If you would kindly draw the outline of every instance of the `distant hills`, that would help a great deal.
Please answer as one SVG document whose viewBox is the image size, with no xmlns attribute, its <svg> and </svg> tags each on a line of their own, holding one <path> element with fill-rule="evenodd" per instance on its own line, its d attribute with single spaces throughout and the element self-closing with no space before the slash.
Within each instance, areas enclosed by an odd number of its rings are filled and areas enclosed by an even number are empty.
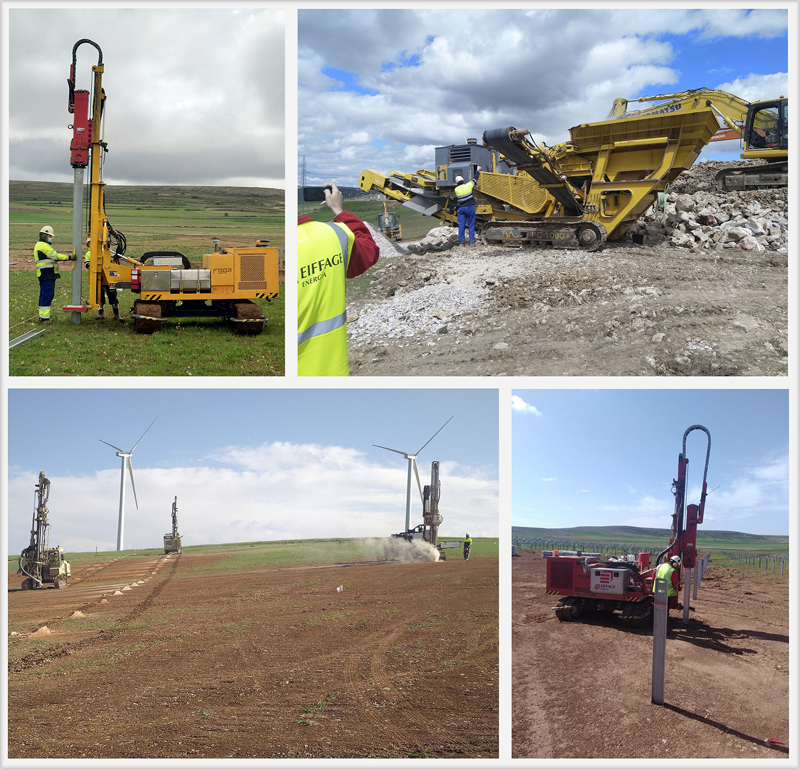
<svg viewBox="0 0 800 769">
<path fill-rule="evenodd" d="M 564 539 L 582 539 L 603 542 L 625 542 L 668 543 L 671 535 L 670 529 L 649 528 L 630 526 L 608 526 L 556 528 L 555 529 L 531 527 L 512 526 L 512 536 L 531 538 Z M 703 530 L 702 525 L 698 530 L 698 544 L 724 546 L 725 544 L 734 545 L 776 544 L 786 543 L 788 548 L 788 535 L 760 535 L 731 531 Z"/>
<path fill-rule="evenodd" d="M 108 184 L 105 188 L 106 203 L 115 206 L 156 206 L 160 208 L 174 206 L 217 206 L 223 209 L 240 210 L 259 210 L 278 207 L 283 208 L 285 200 L 285 191 L 281 189 L 250 187 L 183 186 L 145 186 Z M 72 183 L 59 183 L 28 181 L 9 181 L 9 201 L 11 206 L 18 205 L 72 205 L 73 187 Z"/>
</svg>

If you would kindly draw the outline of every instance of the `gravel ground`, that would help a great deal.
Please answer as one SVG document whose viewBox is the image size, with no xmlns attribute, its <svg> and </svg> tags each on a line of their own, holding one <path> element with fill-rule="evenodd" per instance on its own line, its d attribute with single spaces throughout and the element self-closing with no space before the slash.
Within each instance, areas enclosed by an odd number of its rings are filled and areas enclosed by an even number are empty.
<svg viewBox="0 0 800 769">
<path fill-rule="evenodd" d="M 377 233 L 382 259 L 374 269 L 368 295 L 348 305 L 351 375 L 786 375 L 788 366 L 788 317 L 787 284 L 788 238 L 786 189 L 718 194 L 712 188 L 713 177 L 722 164 L 709 162 L 681 175 L 667 197 L 666 214 L 649 211 L 635 227 L 646 239 L 642 246 L 626 238 L 595 253 L 574 250 L 505 248 L 496 246 L 457 247 L 434 253 L 403 253 L 411 244 L 396 245 Z"/>
</svg>

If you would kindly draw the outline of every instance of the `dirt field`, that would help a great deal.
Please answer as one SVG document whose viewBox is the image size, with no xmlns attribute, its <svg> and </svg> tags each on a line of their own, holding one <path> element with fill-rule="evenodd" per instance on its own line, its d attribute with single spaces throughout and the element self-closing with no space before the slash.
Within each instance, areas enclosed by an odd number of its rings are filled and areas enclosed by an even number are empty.
<svg viewBox="0 0 800 769">
<path fill-rule="evenodd" d="M 388 262 L 374 281 L 368 297 L 349 306 L 350 352 L 351 375 L 665 375 L 698 376 L 709 375 L 786 376 L 788 365 L 787 254 L 736 251 L 695 251 L 663 245 L 647 247 L 627 243 L 598 252 L 511 250 L 500 247 L 457 247 L 447 252 L 399 257 Z M 443 305 L 445 293 L 460 290 L 465 301 L 455 308 Z M 379 313 L 389 318 L 385 330 L 368 320 Z M 434 321 L 432 328 L 421 327 L 426 319 Z M 403 332 L 389 333 L 391 325 Z"/>
<path fill-rule="evenodd" d="M 789 667 L 788 580 L 752 569 L 730 569 L 713 565 L 713 556 L 692 607 L 690 625 L 682 625 L 682 611 L 672 610 L 666 640 L 665 706 L 651 705 L 652 629 L 630 630 L 612 618 L 560 623 L 551 608 L 556 598 L 545 595 L 545 563 L 538 552 L 525 551 L 513 561 L 512 756 L 516 758 L 787 758 L 789 737 Z M 766 743 L 769 738 L 781 741 L 787 746 Z"/>
<path fill-rule="evenodd" d="M 402 253 L 425 244 L 392 244 L 378 238 L 382 258 L 370 272 L 369 290 L 353 293 L 348 302 L 348 329 L 351 375 L 473 375 L 786 376 L 788 367 L 788 201 L 786 190 L 754 190 L 720 194 L 711 183 L 717 171 L 735 164 L 713 162 L 699 164 L 680 176 L 671 188 L 663 217 L 651 208 L 620 241 L 609 241 L 600 252 L 530 247 L 516 248 L 482 245 L 447 248 L 447 242 L 457 240 L 455 228 L 440 228 L 426 253 Z M 644 244 L 633 242 L 634 229 Z"/>
<path fill-rule="evenodd" d="M 72 583 L 64 590 L 20 591 L 18 576 L 9 577 L 9 633 L 9 678 L 9 758 L 254 757 L 498 757 L 498 562 L 495 557 L 433 563 L 263 567 L 236 574 L 220 570 L 226 555 L 185 555 L 100 561 L 74 568 Z M 32 635 L 44 625 L 51 635 Z"/>
</svg>

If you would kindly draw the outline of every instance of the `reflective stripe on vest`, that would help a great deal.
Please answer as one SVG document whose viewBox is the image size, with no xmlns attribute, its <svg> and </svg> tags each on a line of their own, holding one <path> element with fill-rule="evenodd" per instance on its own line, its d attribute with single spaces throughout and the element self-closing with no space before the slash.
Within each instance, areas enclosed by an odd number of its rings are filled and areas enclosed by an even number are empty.
<svg viewBox="0 0 800 769">
<path fill-rule="evenodd" d="M 43 270 L 51 270 L 54 276 L 58 271 L 57 261 L 66 260 L 70 259 L 67 255 L 59 254 L 53 246 L 46 242 L 42 241 L 38 241 L 34 248 L 35 265 L 37 272 L 37 277 L 41 277 Z"/>
<path fill-rule="evenodd" d="M 473 190 L 475 185 L 475 181 L 470 181 L 462 184 L 456 187 L 454 192 L 457 197 L 457 203 L 459 207 L 467 205 L 475 205 L 475 199 L 473 194 Z"/>
<path fill-rule="evenodd" d="M 347 353 L 345 284 L 347 268 L 355 237 L 346 225 L 332 222 L 307 222 L 298 226 L 298 375 L 305 376 L 348 375 Z"/>
<path fill-rule="evenodd" d="M 659 565 L 656 570 L 656 578 L 662 578 L 667 580 L 668 584 L 668 596 L 677 596 L 677 590 L 672 581 L 672 574 L 675 570 L 671 563 L 666 562 Z"/>
</svg>

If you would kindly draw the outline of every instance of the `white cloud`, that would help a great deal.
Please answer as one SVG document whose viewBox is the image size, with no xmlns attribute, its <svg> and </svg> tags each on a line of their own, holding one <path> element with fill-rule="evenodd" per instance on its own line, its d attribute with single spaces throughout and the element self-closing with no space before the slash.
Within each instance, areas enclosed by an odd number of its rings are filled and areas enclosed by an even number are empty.
<svg viewBox="0 0 800 769">
<path fill-rule="evenodd" d="M 357 10 L 303 11 L 299 14 L 299 149 L 307 155 L 310 184 L 336 176 L 343 184 L 354 184 L 365 167 L 384 173 L 432 168 L 435 146 L 462 143 L 468 136 L 480 140 L 483 130 L 511 125 L 530 129 L 537 140 L 553 144 L 567 140 L 569 127 L 606 117 L 615 97 L 631 98 L 643 90 L 655 93 L 669 92 L 681 77 L 675 66 L 676 45 L 692 45 L 697 38 L 712 39 L 720 35 L 754 35 L 766 37 L 785 34 L 788 18 L 784 10 L 771 11 L 666 9 L 482 10 L 421 9 L 404 11 Z M 330 84 L 319 73 L 321 63 L 353 73 L 363 87 L 380 92 L 376 97 L 327 90 Z M 341 162 L 335 139 L 348 131 L 360 132 L 389 145 L 380 148 L 364 143 L 352 162 Z M 416 66 L 385 66 L 401 60 L 416 55 Z M 708 154 L 731 151 L 717 144 Z M 477 29 L 491 30 L 491 34 L 475 35 Z"/>
<path fill-rule="evenodd" d="M 70 139 L 66 81 L 74 42 L 86 38 L 96 41 L 103 51 L 103 87 L 107 94 L 103 135 L 110 149 L 105 161 L 105 181 L 109 184 L 181 184 L 216 185 L 236 182 L 251 186 L 284 187 L 284 14 L 281 10 L 265 9 L 236 14 L 221 8 L 66 8 L 17 8 L 9 10 L 9 177 L 18 180 L 72 181 L 68 150 Z M 77 88 L 89 88 L 92 65 L 97 63 L 97 50 L 86 44 L 77 49 Z M 42 128 L 42 114 L 47 114 L 51 129 Z"/>
<path fill-rule="evenodd" d="M 159 547 L 169 526 L 172 501 L 178 495 L 179 527 L 186 545 L 277 539 L 378 536 L 401 532 L 404 526 L 407 464 L 400 456 L 395 466 L 382 466 L 359 450 L 312 444 L 270 443 L 248 449 L 228 447 L 198 465 L 170 468 L 134 467 L 139 508 L 135 507 L 130 485 L 127 490 L 124 547 Z M 51 477 L 50 504 L 51 541 L 73 551 L 115 549 L 119 500 L 119 468 L 79 477 Z M 496 479 L 485 476 L 481 469 L 445 462 L 440 463 L 442 534 L 451 536 L 464 529 L 478 536 L 498 536 L 498 485 Z M 21 511 L 9 523 L 9 550 L 12 555 L 28 544 L 31 507 L 31 488 L 39 471 L 9 468 L 9 510 Z M 415 483 L 411 522 L 413 526 L 422 521 L 420 497 Z M 423 486 L 431 470 L 421 461 L 419 468 Z"/>
<path fill-rule="evenodd" d="M 558 480 L 558 478 L 556 477 L 545 477 L 541 478 L 541 481 L 546 482 L 554 482 Z"/>
<path fill-rule="evenodd" d="M 536 407 L 531 404 L 529 404 L 520 397 L 516 395 L 512 395 L 511 400 L 511 406 L 513 411 L 525 414 L 531 414 L 535 416 L 542 416 L 542 414 Z"/>
</svg>

